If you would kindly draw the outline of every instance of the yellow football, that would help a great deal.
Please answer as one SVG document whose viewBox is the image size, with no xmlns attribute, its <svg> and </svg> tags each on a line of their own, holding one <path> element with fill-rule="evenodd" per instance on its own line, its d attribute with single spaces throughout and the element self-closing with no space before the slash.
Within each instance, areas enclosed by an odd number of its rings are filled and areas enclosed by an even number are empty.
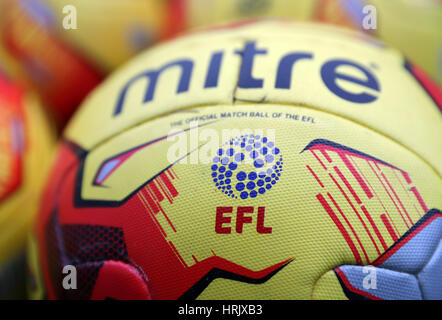
<svg viewBox="0 0 442 320">
<path fill-rule="evenodd" d="M 422 299 L 442 298 L 440 270 L 442 223 L 442 159 L 440 93 L 399 52 L 361 34 L 339 28 L 279 21 L 257 21 L 221 27 L 181 37 L 148 50 L 114 73 L 89 96 L 67 127 L 46 189 L 36 227 L 37 251 L 35 255 L 48 298 L 233 299 Z M 64 269 L 75 269 L 77 290 L 67 290 Z M 379 279 L 374 287 L 373 276 Z"/>
</svg>

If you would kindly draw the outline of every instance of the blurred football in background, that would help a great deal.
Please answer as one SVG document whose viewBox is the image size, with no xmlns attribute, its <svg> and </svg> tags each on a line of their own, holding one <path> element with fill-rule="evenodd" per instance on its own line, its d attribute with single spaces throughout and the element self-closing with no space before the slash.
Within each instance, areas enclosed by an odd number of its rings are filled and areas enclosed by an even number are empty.
<svg viewBox="0 0 442 320">
<path fill-rule="evenodd" d="M 299 0 L 295 1 L 277 0 L 186 0 L 187 14 L 187 22 L 189 27 L 206 26 L 216 23 L 231 22 L 246 18 L 269 17 L 280 17 L 301 20 L 311 20 L 340 25 L 360 30 L 380 38 L 385 42 L 399 49 L 410 59 L 416 62 L 441 85 L 442 83 L 442 1 L 438 0 Z M 364 29 L 363 20 L 371 11 L 373 5 L 377 13 L 376 29 Z"/>
<path fill-rule="evenodd" d="M 109 0 L 105 2 L 93 0 L 79 0 L 74 2 L 76 12 L 72 13 L 72 1 L 62 0 L 1 0 L 0 16 L 0 37 L 1 41 L 0 58 L 12 60 L 16 63 L 6 62 L 8 71 L 39 92 L 43 99 L 50 107 L 59 122 L 63 124 L 88 92 L 100 82 L 106 74 L 139 51 L 173 31 L 166 26 L 170 14 L 173 14 L 173 10 L 165 10 L 172 1 L 152 0 Z M 66 29 L 66 24 L 74 27 L 76 22 L 76 28 Z"/>
<path fill-rule="evenodd" d="M 35 98 L 11 82 L 0 74 L 0 284 L 0 299 L 18 297 L 24 294 L 24 248 L 28 230 L 39 205 L 40 191 L 43 179 L 51 161 L 53 141 L 53 132 L 42 109 Z"/>
<path fill-rule="evenodd" d="M 418 64 L 441 85 L 442 83 L 442 1 L 438 0 L 355 0 L 338 0 L 343 4 L 343 8 L 356 26 L 380 38 L 385 42 L 395 47 L 401 51 L 411 60 Z M 377 16 L 377 28 L 374 30 L 365 30 L 361 28 L 364 17 L 363 12 L 363 8 L 367 5 L 372 5 L 376 8 Z"/>
</svg>

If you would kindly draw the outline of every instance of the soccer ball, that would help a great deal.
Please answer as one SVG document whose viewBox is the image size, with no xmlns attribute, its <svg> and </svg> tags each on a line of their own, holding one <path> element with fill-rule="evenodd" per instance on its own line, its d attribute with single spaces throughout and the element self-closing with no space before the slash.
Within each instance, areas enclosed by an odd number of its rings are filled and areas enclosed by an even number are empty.
<svg viewBox="0 0 442 320">
<path fill-rule="evenodd" d="M 330 24 L 334 24 L 362 31 L 377 37 L 401 50 L 410 59 L 417 62 L 430 75 L 440 84 L 442 84 L 442 3 L 438 0 L 313 0 L 299 0 L 295 1 L 277 0 L 187 0 L 187 22 L 190 27 L 211 25 L 215 22 L 230 22 L 248 18 L 269 17 L 286 18 L 298 20 L 312 20 Z M 377 23 L 369 27 L 364 27 L 364 20 Z M 374 19 L 369 17 L 369 13 L 375 14 Z"/>
<path fill-rule="evenodd" d="M 181 37 L 148 50 L 114 73 L 89 96 L 66 129 L 51 176 L 48 180 L 36 225 L 37 253 L 47 298 L 115 299 L 442 299 L 440 259 L 442 230 L 441 131 L 440 100 L 429 84 L 399 52 L 363 35 L 335 27 L 278 21 L 257 21 L 220 27 Z M 76 276 L 77 290 L 66 290 L 65 276 Z M 370 279 L 376 278 L 376 285 L 365 280 L 368 265 Z M 63 273 L 64 268 L 77 270 L 72 274 Z"/>
<path fill-rule="evenodd" d="M 45 115 L 34 97 L 25 92 L 0 74 L 0 284 L 0 299 L 24 296 L 24 277 L 25 273 L 24 250 L 27 233 L 34 217 L 38 210 L 39 198 L 46 170 L 49 169 L 49 164 L 54 138 L 51 128 Z"/>
<path fill-rule="evenodd" d="M 89 91 L 94 87 L 112 70 L 155 41 L 172 33 L 174 26 L 167 22 L 173 17 L 169 1 L 153 0 L 107 0 L 105 4 L 101 1 L 91 0 L 78 0 L 74 2 L 66 0 L 6 0 L 1 3 L 0 18 L 0 51 L 14 61 L 14 75 L 21 79 L 23 83 L 35 89 L 49 106 L 60 123 L 64 123 Z"/>
</svg>

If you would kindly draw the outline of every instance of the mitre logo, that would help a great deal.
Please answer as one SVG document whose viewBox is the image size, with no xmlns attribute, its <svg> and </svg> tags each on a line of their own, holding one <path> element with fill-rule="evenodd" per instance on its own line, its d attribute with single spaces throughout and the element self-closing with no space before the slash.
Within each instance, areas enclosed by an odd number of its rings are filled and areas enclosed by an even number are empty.
<svg viewBox="0 0 442 320">
<path fill-rule="evenodd" d="M 292 51 L 280 57 L 278 62 L 274 67 L 274 74 L 270 72 L 270 77 L 266 77 L 263 73 L 260 78 L 256 74 L 257 59 L 267 59 L 271 49 L 258 45 L 254 40 L 245 44 L 244 48 L 230 53 L 236 55 L 241 59 L 237 87 L 241 89 L 264 89 L 264 82 L 272 82 L 275 90 L 292 90 L 292 79 L 298 74 L 305 75 L 305 73 L 294 72 L 298 65 L 307 65 L 312 68 L 311 72 L 320 76 L 324 86 L 337 97 L 356 104 L 364 104 L 371 103 L 377 100 L 381 89 L 379 82 L 372 70 L 357 62 L 342 58 L 336 58 L 325 61 L 318 65 L 314 52 L 300 51 Z M 210 55 L 208 64 L 200 62 L 201 58 L 197 60 L 187 57 L 173 60 L 155 68 L 143 70 L 129 79 L 124 85 L 119 93 L 113 112 L 114 117 L 119 115 L 123 112 L 127 98 L 135 84 L 147 82 L 141 104 L 148 104 L 154 101 L 160 102 L 161 97 L 156 94 L 158 84 L 162 79 L 175 89 L 175 94 L 180 95 L 195 87 L 192 82 L 201 82 L 202 89 L 218 88 L 221 74 L 229 74 L 227 68 L 238 67 L 223 62 L 227 53 L 223 50 L 215 50 Z M 202 78 L 194 79 L 196 68 L 204 70 L 199 70 L 198 74 L 206 74 Z M 165 72 L 170 70 L 179 71 L 171 73 Z M 313 89 L 322 90 L 323 86 Z M 164 73 L 168 73 L 167 77 Z"/>
</svg>

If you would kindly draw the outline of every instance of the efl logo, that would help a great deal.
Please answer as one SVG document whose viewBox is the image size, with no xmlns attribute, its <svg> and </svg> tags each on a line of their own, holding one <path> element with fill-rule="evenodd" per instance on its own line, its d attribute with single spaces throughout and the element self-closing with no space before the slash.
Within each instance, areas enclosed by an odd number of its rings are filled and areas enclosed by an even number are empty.
<svg viewBox="0 0 442 320">
<path fill-rule="evenodd" d="M 244 224 L 252 224 L 256 219 L 256 229 L 255 229 L 258 234 L 272 234 L 272 228 L 265 226 L 265 207 L 258 207 L 256 215 L 255 214 L 255 208 L 251 206 L 238 206 L 236 212 L 235 227 L 232 231 L 232 217 L 228 214 L 233 214 L 233 207 L 229 207 L 217 207 L 215 225 L 215 232 L 218 234 L 229 234 L 233 233 L 242 234 L 244 229 Z"/>
<path fill-rule="evenodd" d="M 262 195 L 271 190 L 272 188 L 280 178 L 283 170 L 283 158 L 280 150 L 273 141 L 264 136 L 253 134 L 245 134 L 233 138 L 219 149 L 217 155 L 213 159 L 213 165 L 211 166 L 213 182 L 218 189 L 231 198 L 244 200 L 250 198 L 255 198 L 259 195 Z M 234 208 L 230 206 L 226 207 L 217 207 L 215 223 L 215 232 L 218 234 L 231 234 L 232 230 L 231 223 L 232 217 L 228 216 L 229 213 L 233 213 Z M 235 232 L 239 234 L 243 233 L 243 228 L 244 224 L 251 224 L 253 220 L 254 207 L 248 206 L 238 206 L 236 210 Z M 265 227 L 265 207 L 258 207 L 256 217 L 256 232 L 259 234 L 268 234 L 272 233 L 272 227 Z"/>
</svg>

